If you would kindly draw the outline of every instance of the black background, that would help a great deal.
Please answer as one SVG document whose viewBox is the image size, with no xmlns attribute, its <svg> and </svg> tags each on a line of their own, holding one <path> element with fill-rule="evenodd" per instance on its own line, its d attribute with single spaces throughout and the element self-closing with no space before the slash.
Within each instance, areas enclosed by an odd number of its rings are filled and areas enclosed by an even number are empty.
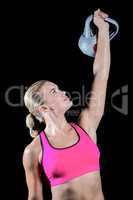
<svg viewBox="0 0 133 200">
<path fill-rule="evenodd" d="M 120 30 L 115 39 L 111 41 L 111 52 L 112 56 L 111 63 L 111 69 L 108 87 L 105 111 L 104 115 L 98 130 L 98 143 L 101 150 L 101 160 L 102 166 L 101 171 L 103 187 L 103 191 L 105 195 L 105 199 L 110 200 L 120 199 L 121 194 L 124 198 L 124 179 L 126 175 L 123 171 L 126 166 L 125 139 L 125 135 L 127 131 L 127 124 L 128 116 L 116 111 L 111 104 L 111 96 L 116 90 L 128 84 L 127 76 L 128 68 L 126 64 L 125 53 L 123 49 L 126 45 L 126 35 L 125 30 L 126 24 L 121 2 L 116 4 L 115 0 L 96 1 L 69 2 L 62 1 L 62 3 L 45 2 L 44 5 L 23 3 L 6 5 L 4 9 L 3 20 L 2 39 L 4 44 L 2 48 L 2 56 L 3 60 L 2 69 L 1 97 L 2 101 L 1 107 L 2 113 L 2 121 L 3 133 L 4 139 L 1 139 L 2 152 L 2 166 L 5 171 L 5 176 L 4 180 L 6 191 L 4 200 L 8 194 L 8 190 L 12 187 L 13 199 L 26 199 L 27 190 L 22 162 L 22 156 L 25 146 L 32 141 L 25 126 L 25 119 L 27 111 L 23 104 L 22 100 L 23 94 L 27 86 L 36 81 L 42 79 L 50 80 L 57 83 L 63 89 L 70 92 L 77 91 L 81 92 L 83 86 L 85 86 L 86 91 L 90 90 L 92 78 L 92 69 L 93 59 L 82 54 L 78 48 L 78 40 L 83 30 L 86 17 L 91 14 L 98 8 L 110 14 L 111 17 L 117 20 L 120 26 Z M 17 107 L 9 106 L 5 97 L 9 88 L 13 86 L 20 88 L 12 91 L 10 94 L 10 100 L 14 103 L 22 103 Z M 121 95 L 116 103 L 118 107 L 121 107 Z M 76 120 L 76 116 L 71 118 L 69 115 L 68 120 Z"/>
</svg>

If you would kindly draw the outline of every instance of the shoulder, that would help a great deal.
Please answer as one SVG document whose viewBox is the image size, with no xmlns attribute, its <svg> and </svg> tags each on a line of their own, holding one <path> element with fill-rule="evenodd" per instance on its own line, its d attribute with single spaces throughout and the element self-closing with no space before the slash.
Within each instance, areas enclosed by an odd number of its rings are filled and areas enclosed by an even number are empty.
<svg viewBox="0 0 133 200">
<path fill-rule="evenodd" d="M 38 135 L 30 144 L 26 146 L 24 150 L 22 159 L 24 167 L 25 168 L 29 168 L 34 167 L 32 166 L 36 163 L 38 163 L 39 159 L 39 155 L 41 151 L 41 148 L 40 139 Z"/>
</svg>

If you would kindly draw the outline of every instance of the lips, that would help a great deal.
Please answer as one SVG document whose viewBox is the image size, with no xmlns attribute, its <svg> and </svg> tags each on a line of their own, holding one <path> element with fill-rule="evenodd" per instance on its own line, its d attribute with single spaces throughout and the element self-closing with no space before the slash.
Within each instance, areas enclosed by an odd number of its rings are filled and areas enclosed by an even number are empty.
<svg viewBox="0 0 133 200">
<path fill-rule="evenodd" d="M 67 96 L 64 98 L 64 101 L 70 100 L 69 99 Z"/>
</svg>

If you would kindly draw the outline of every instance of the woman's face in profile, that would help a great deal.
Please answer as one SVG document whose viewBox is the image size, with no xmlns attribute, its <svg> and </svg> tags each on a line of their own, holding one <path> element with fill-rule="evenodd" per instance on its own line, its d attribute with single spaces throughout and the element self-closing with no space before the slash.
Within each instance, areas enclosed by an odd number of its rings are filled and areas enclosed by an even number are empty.
<svg viewBox="0 0 133 200">
<path fill-rule="evenodd" d="M 73 103 L 72 102 L 66 94 L 66 92 L 59 89 L 59 87 L 54 83 L 47 81 L 44 85 L 41 90 L 41 92 L 43 95 L 43 97 L 45 101 L 47 104 L 47 106 L 55 110 L 60 113 L 64 113 L 71 107 Z"/>
</svg>

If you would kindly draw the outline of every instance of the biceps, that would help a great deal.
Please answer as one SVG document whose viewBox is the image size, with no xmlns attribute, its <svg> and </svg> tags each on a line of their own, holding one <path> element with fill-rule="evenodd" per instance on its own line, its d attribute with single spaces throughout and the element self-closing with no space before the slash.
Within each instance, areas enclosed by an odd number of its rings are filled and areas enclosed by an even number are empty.
<svg viewBox="0 0 133 200">
<path fill-rule="evenodd" d="M 107 85 L 107 81 L 103 79 L 103 80 L 98 77 L 95 77 L 92 87 L 91 93 L 90 100 L 88 103 L 88 107 L 91 113 L 95 114 L 95 116 L 96 116 L 102 113 L 104 109 L 105 101 L 106 93 Z"/>
</svg>

